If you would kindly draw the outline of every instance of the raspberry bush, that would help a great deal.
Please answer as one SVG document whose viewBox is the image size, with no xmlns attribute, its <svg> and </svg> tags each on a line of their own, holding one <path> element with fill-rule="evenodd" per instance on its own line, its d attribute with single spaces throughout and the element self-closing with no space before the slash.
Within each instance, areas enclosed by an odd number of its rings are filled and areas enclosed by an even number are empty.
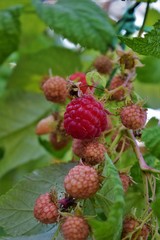
<svg viewBox="0 0 160 240">
<path fill-rule="evenodd" d="M 153 22 L 159 13 L 152 9 L 152 1 L 132 1 L 128 6 L 124 0 L 125 12 L 118 16 L 112 12 L 116 3 L 118 7 L 119 0 L 102 2 L 87 0 L 78 1 L 74 0 L 37 0 L 27 1 L 17 0 L 15 6 L 14 1 L 9 0 L 0 4 L 0 33 L 1 37 L 0 52 L 0 98 L 0 120 L 1 124 L 0 139 L 0 195 L 0 240 L 58 240 L 62 239 L 69 240 L 124 240 L 128 239 L 139 240 L 160 240 L 160 190 L 160 147 L 160 137 L 159 117 L 150 118 L 149 108 L 159 108 L 159 94 L 158 90 L 159 70 L 159 21 Z M 135 13 L 146 6 L 143 23 L 140 27 L 135 25 Z M 73 43 L 73 47 L 70 46 L 66 39 Z"/>
</svg>

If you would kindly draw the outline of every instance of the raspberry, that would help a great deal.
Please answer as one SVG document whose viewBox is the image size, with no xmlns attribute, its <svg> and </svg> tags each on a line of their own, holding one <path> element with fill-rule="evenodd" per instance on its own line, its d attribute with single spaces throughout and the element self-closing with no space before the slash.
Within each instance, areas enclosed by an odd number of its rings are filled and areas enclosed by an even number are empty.
<svg viewBox="0 0 160 240">
<path fill-rule="evenodd" d="M 38 123 L 36 127 L 36 134 L 39 135 L 47 134 L 53 132 L 54 129 L 55 131 L 55 119 L 53 115 L 51 115 L 43 119 L 41 119 Z"/>
<path fill-rule="evenodd" d="M 73 81 L 78 82 L 80 83 L 79 87 L 82 92 L 82 93 L 86 93 L 87 89 L 88 91 L 88 86 L 91 90 L 93 87 L 91 86 L 89 87 L 86 80 L 86 75 L 84 73 L 80 72 L 77 72 L 73 74 L 68 78 Z"/>
<path fill-rule="evenodd" d="M 127 69 L 131 70 L 132 69 L 135 67 L 135 56 L 131 53 L 126 53 L 122 55 L 119 60 L 120 64 L 124 65 L 124 68 Z"/>
<path fill-rule="evenodd" d="M 122 239 L 123 238 L 124 238 L 129 234 L 131 234 L 139 225 L 140 227 L 140 222 L 132 217 L 126 217 L 123 223 Z M 131 238 L 128 239 L 135 240 L 133 239 L 139 240 L 144 239 L 142 240 L 147 240 L 149 235 L 149 228 L 147 224 L 144 224 L 142 228 L 140 229 L 136 229 L 138 230 L 134 233 L 133 234 Z"/>
<path fill-rule="evenodd" d="M 63 236 L 65 240 L 86 240 L 89 234 L 89 226 L 85 219 L 83 217 L 75 216 L 71 216 L 67 217 L 61 227 L 61 231 Z"/>
<path fill-rule="evenodd" d="M 94 141 L 92 142 L 90 142 L 86 144 L 86 147 L 85 145 L 82 153 L 82 157 L 85 163 L 89 165 L 95 165 L 102 162 L 105 158 L 104 153 L 105 155 L 106 150 L 104 145 L 98 142 Z"/>
<path fill-rule="evenodd" d="M 93 96 L 89 95 L 83 95 L 82 97 L 74 99 L 67 105 L 66 111 L 64 115 L 64 127 L 66 130 L 66 132 L 74 138 L 81 139 L 92 139 L 92 138 L 100 136 L 103 131 L 107 129 L 108 124 L 107 119 L 106 112 L 101 103 L 95 100 Z"/>
<path fill-rule="evenodd" d="M 109 87 L 109 90 L 113 90 L 117 88 L 118 87 L 119 87 L 125 83 L 125 79 L 122 76 L 118 75 L 119 76 L 115 76 L 112 80 Z M 124 99 L 125 97 L 125 90 L 123 89 L 119 89 L 121 90 L 118 90 L 114 93 L 112 94 L 111 99 L 114 100 L 120 101 Z M 127 94 L 130 94 L 132 86 L 131 82 L 128 81 L 126 85 L 123 86 L 126 88 L 127 88 Z"/>
<path fill-rule="evenodd" d="M 62 79 L 64 78 L 57 76 L 55 76 L 48 79 L 43 83 L 42 84 L 42 89 L 44 92 L 46 99 L 52 102 L 58 103 L 62 103 L 66 100 L 67 94 L 67 87 L 65 79 Z"/>
<path fill-rule="evenodd" d="M 74 154 L 81 158 L 82 156 L 83 150 L 84 152 L 84 147 L 86 143 L 86 141 L 85 140 L 75 139 L 74 138 L 72 145 L 72 150 Z"/>
<path fill-rule="evenodd" d="M 131 178 L 125 173 L 119 173 L 120 178 L 122 182 L 122 187 L 123 185 L 124 192 L 128 192 L 127 191 L 131 183 Z"/>
<path fill-rule="evenodd" d="M 92 196 L 96 193 L 99 188 L 99 177 L 95 169 L 91 167 L 82 165 L 78 165 L 71 169 L 68 174 L 65 178 L 64 182 L 64 186 L 67 193 L 73 197 L 79 199 L 83 199 L 88 198 Z"/>
<path fill-rule="evenodd" d="M 94 63 L 93 64 L 95 68 L 96 68 L 99 73 L 104 74 L 109 74 L 111 72 L 112 68 L 112 63 L 110 59 L 106 56 L 104 55 L 100 55 L 102 56 L 97 57 Z"/>
<path fill-rule="evenodd" d="M 121 120 L 123 125 L 127 128 L 135 130 L 140 129 L 144 126 L 147 119 L 147 116 L 146 109 L 144 109 L 141 107 L 135 104 L 133 104 L 122 108 L 120 114 Z"/>
<path fill-rule="evenodd" d="M 36 200 L 34 208 L 34 217 L 41 222 L 47 224 L 55 223 L 57 220 L 59 213 L 58 215 L 58 211 L 57 207 L 52 201 L 50 193 L 46 193 L 41 195 L 36 199 Z"/>
</svg>

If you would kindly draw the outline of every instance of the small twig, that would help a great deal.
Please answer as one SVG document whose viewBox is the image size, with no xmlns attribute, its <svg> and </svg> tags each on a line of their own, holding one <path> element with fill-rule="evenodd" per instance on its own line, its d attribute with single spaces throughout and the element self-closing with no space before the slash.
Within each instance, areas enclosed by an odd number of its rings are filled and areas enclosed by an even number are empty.
<svg viewBox="0 0 160 240">
<path fill-rule="evenodd" d="M 143 22 L 138 34 L 138 37 L 141 37 L 141 35 L 143 32 L 143 31 L 147 17 L 149 8 L 150 1 L 148 1 L 147 4 L 144 17 Z"/>
<path fill-rule="evenodd" d="M 144 184 L 144 192 L 146 203 L 147 207 L 149 203 L 149 195 L 148 182 L 147 173 L 143 172 L 142 176 Z"/>
<path fill-rule="evenodd" d="M 124 150 L 126 141 L 125 139 L 121 140 L 123 141 L 122 144 L 121 150 L 120 151 L 116 158 L 113 160 L 114 165 L 119 159 Z"/>
</svg>

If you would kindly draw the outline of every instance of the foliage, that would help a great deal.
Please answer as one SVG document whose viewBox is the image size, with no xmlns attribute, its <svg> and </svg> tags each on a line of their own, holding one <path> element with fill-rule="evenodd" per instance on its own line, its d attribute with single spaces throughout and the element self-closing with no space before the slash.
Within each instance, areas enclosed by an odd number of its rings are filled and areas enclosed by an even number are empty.
<svg viewBox="0 0 160 240">
<path fill-rule="evenodd" d="M 154 24 L 154 29 L 150 32 L 146 34 L 144 38 L 140 38 L 138 37 L 130 39 L 130 38 L 119 37 L 119 39 L 123 41 L 124 43 L 135 51 L 139 53 L 140 54 L 149 56 L 153 56 L 158 58 L 160 57 L 159 50 L 160 50 L 159 47 L 160 31 L 160 21 L 159 21 Z"/>
</svg>

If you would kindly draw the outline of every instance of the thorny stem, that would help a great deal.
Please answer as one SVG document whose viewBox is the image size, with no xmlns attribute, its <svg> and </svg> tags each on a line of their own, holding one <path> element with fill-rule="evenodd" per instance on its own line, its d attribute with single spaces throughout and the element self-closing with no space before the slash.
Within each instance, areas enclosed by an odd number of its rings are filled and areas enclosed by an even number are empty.
<svg viewBox="0 0 160 240">
<path fill-rule="evenodd" d="M 134 150 L 136 155 L 139 162 L 140 167 L 142 171 L 145 171 L 153 173 L 160 173 L 160 170 L 158 170 L 147 165 L 142 155 L 142 153 L 141 153 L 135 138 L 132 130 L 127 130 L 128 134 L 132 140 L 131 142 L 133 149 Z"/>
<path fill-rule="evenodd" d="M 141 37 L 141 35 L 143 32 L 143 31 L 147 17 L 149 8 L 150 1 L 148 1 L 147 4 L 144 17 L 143 22 L 138 34 L 138 37 Z"/>
</svg>

